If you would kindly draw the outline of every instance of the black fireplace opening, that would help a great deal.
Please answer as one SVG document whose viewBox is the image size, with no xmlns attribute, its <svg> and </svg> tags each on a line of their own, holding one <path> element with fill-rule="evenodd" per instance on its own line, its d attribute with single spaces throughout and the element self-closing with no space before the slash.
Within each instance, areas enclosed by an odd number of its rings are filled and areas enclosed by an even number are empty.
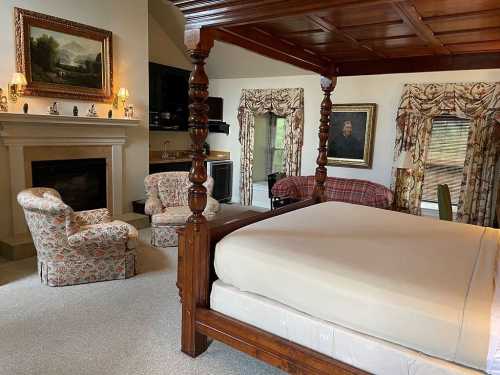
<svg viewBox="0 0 500 375">
<path fill-rule="evenodd" d="M 58 160 L 38 161 L 32 161 L 32 177 L 33 187 L 48 187 L 53 188 L 59 192 L 64 202 L 77 211 L 94 209 L 107 207 L 107 183 L 106 162 L 106 158 L 95 158 L 91 159 Z"/>
</svg>

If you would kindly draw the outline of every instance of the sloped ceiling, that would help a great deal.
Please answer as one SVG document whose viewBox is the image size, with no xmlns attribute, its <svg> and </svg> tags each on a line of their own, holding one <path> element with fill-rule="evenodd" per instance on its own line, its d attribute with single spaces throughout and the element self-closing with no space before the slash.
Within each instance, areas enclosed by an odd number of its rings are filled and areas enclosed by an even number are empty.
<svg viewBox="0 0 500 375">
<path fill-rule="evenodd" d="M 221 78 L 246 78 L 314 74 L 310 72 L 285 63 L 279 62 L 257 54 L 236 46 L 216 41 L 207 62 L 206 68 L 208 76 L 212 79 Z M 177 47 L 182 51 L 185 49 L 183 41 L 184 25 L 184 17 L 180 11 L 167 0 L 149 0 L 149 12 L 161 26 Z"/>
<path fill-rule="evenodd" d="M 216 41 L 207 62 L 207 71 L 209 78 L 242 78 L 263 77 L 286 76 L 312 74 L 313 73 L 285 63 L 274 60 L 257 54 L 237 46 Z"/>
</svg>

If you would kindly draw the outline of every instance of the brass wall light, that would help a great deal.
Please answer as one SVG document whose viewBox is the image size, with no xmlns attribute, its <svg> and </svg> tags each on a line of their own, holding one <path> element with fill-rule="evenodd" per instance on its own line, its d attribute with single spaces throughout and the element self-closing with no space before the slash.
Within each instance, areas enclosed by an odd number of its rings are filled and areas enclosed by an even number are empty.
<svg viewBox="0 0 500 375">
<path fill-rule="evenodd" d="M 118 109 L 119 101 L 121 101 L 123 107 L 125 107 L 126 100 L 129 98 L 129 92 L 127 88 L 120 88 L 113 101 L 113 107 L 116 109 Z"/>
<path fill-rule="evenodd" d="M 8 92 L 9 100 L 12 102 L 17 102 L 18 97 L 22 96 L 25 88 L 27 84 L 27 82 L 26 78 L 24 74 L 19 72 L 17 72 L 13 74 L 12 79 L 8 86 Z"/>
</svg>

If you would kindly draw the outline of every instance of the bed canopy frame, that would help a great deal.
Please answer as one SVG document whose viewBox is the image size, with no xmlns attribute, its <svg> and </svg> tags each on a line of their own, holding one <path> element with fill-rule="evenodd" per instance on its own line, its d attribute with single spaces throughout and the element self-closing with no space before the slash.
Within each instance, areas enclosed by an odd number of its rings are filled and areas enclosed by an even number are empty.
<svg viewBox="0 0 500 375">
<path fill-rule="evenodd" d="M 189 83 L 189 94 L 191 99 L 189 123 L 193 152 L 190 179 L 193 184 L 189 192 L 189 203 L 192 213 L 184 230 L 180 232 L 178 283 L 182 304 L 182 351 L 195 358 L 207 349 L 209 337 L 224 343 L 290 373 L 297 374 L 365 374 L 363 371 L 214 311 L 210 309 L 209 299 L 211 286 L 216 277 L 213 267 L 213 256 L 216 243 L 226 235 L 237 229 L 255 222 L 324 201 L 324 185 L 327 174 L 327 143 L 332 102 L 330 98 L 338 76 L 431 71 L 500 68 L 500 5 L 497 0 L 252 0 L 171 0 L 186 16 L 185 44 L 194 66 Z M 203 69 L 215 39 L 237 45 L 268 57 L 288 63 L 321 75 L 322 99 L 315 189 L 312 199 L 216 227 L 209 224 L 202 214 L 207 202 L 206 190 L 203 184 L 207 177 L 204 161 L 203 144 L 208 134 L 207 117 L 208 77 Z"/>
</svg>

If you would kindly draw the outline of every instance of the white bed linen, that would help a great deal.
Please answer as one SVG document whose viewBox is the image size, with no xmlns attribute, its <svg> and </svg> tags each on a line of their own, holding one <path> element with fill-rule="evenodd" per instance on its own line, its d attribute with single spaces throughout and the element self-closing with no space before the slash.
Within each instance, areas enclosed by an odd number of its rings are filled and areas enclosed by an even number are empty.
<svg viewBox="0 0 500 375">
<path fill-rule="evenodd" d="M 491 309 L 491 316 L 489 349 L 487 363 L 487 374 L 500 375 L 500 263 L 499 265 L 500 259 L 497 258 L 497 265 L 495 281 L 495 288 L 494 297 Z"/>
<path fill-rule="evenodd" d="M 256 223 L 240 229 L 225 237 L 216 247 L 215 262 L 216 273 L 223 282 L 244 291 L 252 292 L 323 320 L 372 336 L 437 357 L 482 370 L 486 369 L 489 338 L 490 318 L 498 231 L 481 227 L 441 221 L 366 207 L 337 202 L 327 202 Z"/>
<path fill-rule="evenodd" d="M 213 285 L 211 295 L 211 309 L 249 324 L 286 339 L 373 374 L 394 375 L 478 375 L 482 373 L 444 360 L 434 358 L 415 351 L 368 336 L 307 315 L 284 305 L 254 294 L 241 291 L 218 280 Z"/>
</svg>

